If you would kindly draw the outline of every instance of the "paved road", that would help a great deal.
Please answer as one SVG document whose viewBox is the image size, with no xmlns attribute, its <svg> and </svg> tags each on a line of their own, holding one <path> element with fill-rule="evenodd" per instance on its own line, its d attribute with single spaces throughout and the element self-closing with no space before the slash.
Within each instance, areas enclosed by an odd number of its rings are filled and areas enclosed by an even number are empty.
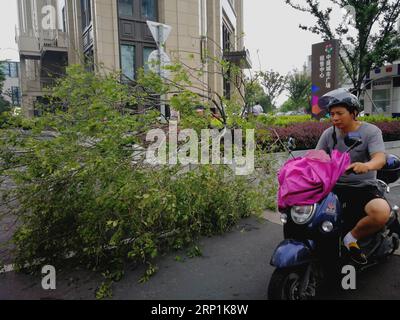
<svg viewBox="0 0 400 320">
<path fill-rule="evenodd" d="M 273 269 L 268 262 L 275 247 L 282 239 L 282 231 L 279 225 L 263 219 L 250 218 L 242 221 L 234 230 L 226 235 L 201 239 L 200 244 L 203 253 L 202 257 L 190 259 L 185 257 L 184 253 L 173 253 L 159 259 L 158 263 L 159 271 L 150 281 L 144 284 L 139 284 L 138 280 L 144 272 L 143 268 L 128 269 L 123 280 L 113 286 L 114 294 L 112 299 L 165 300 L 184 300 L 188 299 L 199 300 L 261 300 L 266 299 L 266 290 Z M 5 299 L 94 299 L 95 289 L 101 279 L 83 271 L 77 271 L 69 274 L 61 273 L 57 275 L 57 289 L 49 293 L 41 289 L 41 279 L 12 272 L 0 275 L 0 300 Z M 348 292 L 334 291 L 329 288 L 320 298 L 327 299 L 400 299 L 400 257 L 394 256 L 385 263 L 370 269 L 357 277 L 357 290 Z M 391 199 L 400 199 L 400 186 L 393 189 Z M 178 255 L 185 258 L 183 262 L 177 262 L 174 258 Z"/>
</svg>

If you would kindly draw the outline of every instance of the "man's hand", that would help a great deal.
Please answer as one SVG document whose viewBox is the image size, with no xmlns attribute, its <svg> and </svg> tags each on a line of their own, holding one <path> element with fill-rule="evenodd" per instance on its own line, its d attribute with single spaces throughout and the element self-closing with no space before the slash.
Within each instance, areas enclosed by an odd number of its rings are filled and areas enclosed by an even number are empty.
<svg viewBox="0 0 400 320">
<path fill-rule="evenodd" d="M 350 165 L 346 170 L 346 172 L 353 170 L 356 174 L 364 174 L 369 172 L 370 170 L 369 166 L 365 163 L 362 163 L 358 162 Z"/>
</svg>

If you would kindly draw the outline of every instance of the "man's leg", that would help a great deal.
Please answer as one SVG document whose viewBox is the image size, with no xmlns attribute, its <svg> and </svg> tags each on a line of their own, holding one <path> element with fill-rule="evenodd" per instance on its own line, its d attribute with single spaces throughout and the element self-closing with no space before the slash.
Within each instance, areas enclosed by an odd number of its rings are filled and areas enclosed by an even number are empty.
<svg viewBox="0 0 400 320">
<path fill-rule="evenodd" d="M 371 200 L 365 207 L 365 211 L 368 216 L 359 221 L 355 228 L 345 236 L 344 241 L 345 246 L 349 249 L 351 259 L 359 264 L 367 264 L 367 258 L 360 248 L 357 242 L 379 231 L 384 228 L 390 217 L 390 212 L 391 210 L 389 204 L 383 199 L 376 198 L 378 199 Z"/>
<path fill-rule="evenodd" d="M 363 218 L 356 226 L 351 232 L 355 239 L 360 240 L 365 238 L 383 229 L 387 222 L 389 221 L 391 209 L 387 201 L 383 199 L 374 199 L 367 204 L 365 208 L 365 212 L 367 213 L 367 217 Z"/>
</svg>

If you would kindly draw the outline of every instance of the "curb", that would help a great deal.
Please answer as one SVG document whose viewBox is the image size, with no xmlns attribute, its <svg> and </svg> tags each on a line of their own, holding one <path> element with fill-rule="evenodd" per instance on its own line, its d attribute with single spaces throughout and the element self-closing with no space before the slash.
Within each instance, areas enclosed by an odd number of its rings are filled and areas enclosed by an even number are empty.
<svg viewBox="0 0 400 320">
<path fill-rule="evenodd" d="M 275 224 L 283 226 L 281 225 L 283 225 L 281 221 L 280 220 L 280 214 L 279 212 L 275 212 L 267 210 L 265 210 L 263 216 L 264 219 Z"/>
</svg>

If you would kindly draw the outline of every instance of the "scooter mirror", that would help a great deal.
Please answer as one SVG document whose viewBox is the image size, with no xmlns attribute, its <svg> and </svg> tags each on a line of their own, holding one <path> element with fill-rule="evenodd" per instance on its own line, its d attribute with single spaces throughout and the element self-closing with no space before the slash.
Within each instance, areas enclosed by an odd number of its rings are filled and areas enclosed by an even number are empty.
<svg viewBox="0 0 400 320">
<path fill-rule="evenodd" d="M 344 141 L 347 147 L 351 148 L 352 149 L 362 144 L 362 139 L 360 134 L 356 132 L 349 132 L 345 137 Z"/>
<path fill-rule="evenodd" d="M 293 137 L 289 137 L 289 139 L 287 145 L 288 149 L 292 151 L 294 151 L 296 148 L 296 144 L 295 144 L 296 142 L 294 138 Z"/>
</svg>

